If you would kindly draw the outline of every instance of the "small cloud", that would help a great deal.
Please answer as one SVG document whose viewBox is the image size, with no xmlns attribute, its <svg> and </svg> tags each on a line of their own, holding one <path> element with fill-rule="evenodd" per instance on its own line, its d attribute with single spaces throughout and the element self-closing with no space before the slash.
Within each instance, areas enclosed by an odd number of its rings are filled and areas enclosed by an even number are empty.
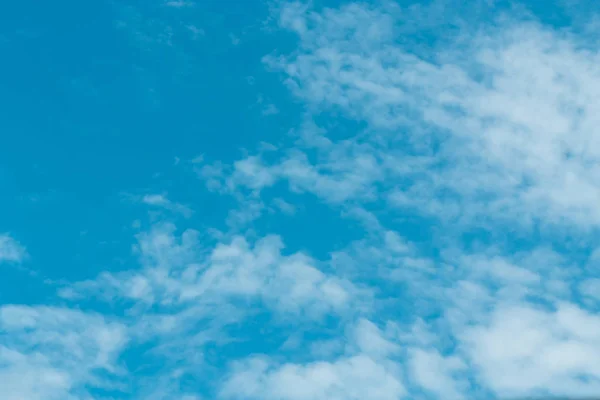
<svg viewBox="0 0 600 400">
<path fill-rule="evenodd" d="M 203 155 L 199 155 L 195 157 L 190 161 L 194 164 L 198 164 L 204 162 L 204 157 Z"/>
<path fill-rule="evenodd" d="M 262 115 L 267 116 L 274 115 L 279 113 L 279 109 L 274 105 L 273 104 L 269 104 L 265 106 L 262 111 Z"/>
<path fill-rule="evenodd" d="M 27 254 L 24 247 L 20 245 L 17 241 L 7 234 L 0 234 L 0 263 L 5 262 L 21 263 Z"/>
<path fill-rule="evenodd" d="M 236 46 L 240 43 L 240 39 L 235 35 L 234 34 L 230 34 L 229 37 L 231 41 L 231 43 L 235 46 Z"/>
<path fill-rule="evenodd" d="M 159 194 L 143 195 L 142 202 L 148 205 L 163 208 L 170 211 L 181 214 L 185 217 L 188 218 L 193 214 L 193 210 L 186 206 L 181 204 L 170 201 L 165 195 Z"/>
<path fill-rule="evenodd" d="M 188 25 L 187 28 L 192 34 L 194 39 L 196 39 L 200 37 L 205 35 L 205 31 L 204 30 L 193 25 Z"/>
<path fill-rule="evenodd" d="M 200 178 L 205 181 L 206 185 L 209 190 L 214 191 L 222 190 L 223 188 L 225 176 L 224 166 L 218 162 L 210 165 L 205 165 L 197 169 L 197 173 Z M 200 163 L 201 161 L 197 161 Z"/>
<path fill-rule="evenodd" d="M 291 204 L 280 198 L 276 198 L 273 202 L 276 207 L 283 213 L 288 215 L 292 215 L 296 213 L 297 209 L 293 204 Z"/>
<path fill-rule="evenodd" d="M 261 113 L 262 111 L 262 115 L 267 116 L 277 114 L 279 113 L 279 110 L 274 104 L 266 102 L 263 96 L 259 95 L 257 99 L 257 105 L 258 105 L 262 108 Z"/>
<path fill-rule="evenodd" d="M 189 7 L 194 6 L 194 3 L 190 1 L 178 0 L 171 0 L 173 1 L 168 1 L 166 4 L 167 6 L 177 8 Z"/>
<path fill-rule="evenodd" d="M 157 206 L 165 206 L 169 203 L 171 203 L 162 195 L 145 195 L 142 200 L 145 204 Z"/>
<path fill-rule="evenodd" d="M 260 152 L 273 152 L 278 150 L 278 147 L 272 144 L 267 142 L 262 141 L 258 144 L 258 148 Z"/>
</svg>

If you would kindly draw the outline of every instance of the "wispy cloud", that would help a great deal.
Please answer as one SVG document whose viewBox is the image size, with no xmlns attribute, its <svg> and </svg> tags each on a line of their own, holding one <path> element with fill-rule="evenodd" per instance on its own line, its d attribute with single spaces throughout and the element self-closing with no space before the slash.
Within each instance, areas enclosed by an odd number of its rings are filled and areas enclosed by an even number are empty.
<svg viewBox="0 0 600 400">
<path fill-rule="evenodd" d="M 436 17 L 425 7 L 355 4 L 323 9 L 285 1 L 273 8 L 279 28 L 297 35 L 297 48 L 264 57 L 264 65 L 280 77 L 303 107 L 304 122 L 273 146 L 261 142 L 240 160 L 208 162 L 211 153 L 191 161 L 211 196 L 231 196 L 233 207 L 219 213 L 223 224 L 208 228 L 191 217 L 170 223 L 169 212 L 189 217 L 193 210 L 160 192 L 132 198 L 154 212 L 148 229 L 138 222 L 129 262 L 82 280 L 63 281 L 53 305 L 0 305 L 0 386 L 8 389 L 9 399 L 86 399 L 108 397 L 142 398 L 323 400 L 445 398 L 591 395 L 600 391 L 600 305 L 597 250 L 600 148 L 596 140 L 600 81 L 597 47 L 584 36 L 508 15 L 473 25 L 455 15 L 456 29 L 437 44 L 415 46 L 407 32 L 430 36 Z M 27 253 L 9 234 L 0 236 L 0 261 L 20 262 Z M 164 3 L 178 8 L 186 2 Z"/>
<path fill-rule="evenodd" d="M 27 254 L 25 248 L 9 235 L 7 234 L 0 234 L 0 262 L 14 262 L 19 263 L 25 258 Z"/>
<path fill-rule="evenodd" d="M 127 331 L 125 327 L 117 323 L 110 322 L 100 315 L 59 308 L 5 305 L 0 308 L 0 361 L 2 365 L 0 369 L 0 384 L 7 399 L 33 399 L 46 400 L 80 398 L 90 398 L 90 388 L 103 388 L 111 390 L 119 386 L 119 377 L 123 371 L 117 362 L 117 358 L 127 341 Z"/>
<path fill-rule="evenodd" d="M 237 362 L 232 365 L 232 371 L 221 392 L 222 398 L 241 399 L 333 399 L 337 400 L 380 399 L 397 399 L 403 397 L 406 393 L 400 370 L 387 358 L 394 349 L 393 345 L 384 338 L 378 328 L 369 321 L 361 320 L 351 331 L 348 339 L 351 345 L 346 354 L 332 361 L 319 361 L 303 364 L 284 363 L 280 364 L 268 357 L 254 357 L 243 362 Z"/>
<path fill-rule="evenodd" d="M 167 198 L 165 194 L 147 194 L 142 197 L 142 202 L 148 205 L 165 209 L 166 210 L 183 215 L 185 217 L 191 217 L 194 211 L 189 207 L 182 204 L 176 203 L 171 201 Z"/>
<path fill-rule="evenodd" d="M 413 308 L 402 308 L 402 320 L 434 318 L 430 323 L 443 331 L 438 335 L 456 343 L 452 351 L 434 340 L 425 345 L 411 334 L 402 335 L 405 344 L 415 343 L 407 355 L 411 389 L 460 399 L 474 390 L 501 395 L 554 394 L 590 394 L 599 383 L 598 364 L 583 356 L 593 345 L 584 333 L 596 324 L 597 302 L 592 294 L 594 259 L 572 266 L 546 242 L 515 254 L 505 253 L 502 246 L 472 250 L 457 240 L 434 258 L 384 228 L 378 219 L 408 212 L 434 218 L 448 233 L 479 229 L 528 231 L 539 225 L 581 234 L 597 231 L 598 175 L 593 163 L 599 159 L 594 142 L 597 75 L 593 66 L 599 56 L 584 39 L 533 22 L 512 18 L 496 19 L 489 26 L 461 24 L 461 31 L 432 52 L 424 52 L 397 40 L 403 30 L 404 10 L 355 4 L 315 12 L 296 2 L 279 8 L 279 25 L 298 34 L 299 48 L 291 54 L 265 57 L 265 64 L 285 75 L 290 90 L 309 105 L 309 119 L 294 143 L 273 162 L 255 154 L 236 163 L 221 177 L 223 186 L 249 189 L 258 194 L 285 180 L 292 192 L 311 192 L 335 207 L 359 211 L 350 214 L 370 226 L 372 236 L 334 254 L 332 262 L 358 281 L 370 281 L 382 291 L 382 278 L 401 286 L 404 294 L 382 295 L 383 304 L 414 304 Z M 239 396 L 274 396 L 294 398 L 292 394 L 277 392 L 279 371 L 262 358 L 255 367 L 265 373 L 251 377 L 257 384 Z M 326 112 L 367 124 L 341 140 L 310 121 Z M 568 350 L 583 355 L 559 366 L 553 359 Z M 569 321 L 569 333 L 550 333 L 550 326 L 559 326 L 558 317 Z M 509 335 L 531 338 L 530 346 L 508 343 Z"/>
<path fill-rule="evenodd" d="M 576 37 L 563 34 L 533 22 L 506 19 L 487 26 L 465 27 L 453 40 L 431 53 L 421 54 L 395 40 L 404 30 L 400 9 L 379 9 L 355 4 L 314 13 L 294 3 L 281 8 L 280 25 L 297 33 L 301 44 L 298 51 L 286 56 L 267 56 L 264 62 L 286 74 L 288 86 L 315 110 L 339 110 L 349 118 L 368 122 L 378 133 L 370 139 L 364 135 L 361 156 L 336 153 L 335 162 L 308 163 L 302 155 L 294 154 L 280 164 L 288 171 L 280 174 L 292 184 L 325 195 L 331 184 L 353 186 L 361 182 L 359 193 L 373 189 L 373 185 L 384 177 L 389 182 L 404 181 L 403 186 L 385 185 L 378 195 L 387 197 L 392 205 L 411 208 L 449 218 L 489 218 L 502 215 L 521 222 L 570 223 L 586 226 L 595 225 L 600 219 L 595 206 L 598 201 L 598 172 L 594 166 L 598 151 L 591 132 L 596 124 L 597 89 L 600 79 L 594 68 L 598 55 Z M 338 176 L 341 181 L 318 185 L 319 181 L 331 180 L 330 170 L 344 167 L 345 162 L 352 164 L 352 174 Z M 330 151 L 348 148 L 348 143 L 335 143 Z"/>
<path fill-rule="evenodd" d="M 191 1 L 178 0 L 176 1 L 167 1 L 165 4 L 170 7 L 179 8 L 190 7 L 194 6 L 194 3 Z"/>
<path fill-rule="evenodd" d="M 260 300 L 274 310 L 299 316 L 308 315 L 312 318 L 332 312 L 349 311 L 360 292 L 349 282 L 325 274 L 317 268 L 318 262 L 301 253 L 287 255 L 281 254 L 284 248 L 280 238 L 276 236 L 267 236 L 252 244 L 244 237 L 235 236 L 224 243 L 216 243 L 212 249 L 204 248 L 199 241 L 199 231 L 187 230 L 179 238 L 175 234 L 175 226 L 170 224 L 156 225 L 150 232 L 139 234 L 136 248 L 144 268 L 140 271 L 129 271 L 116 275 L 104 273 L 95 281 L 82 282 L 69 287 L 63 294 L 68 298 L 73 298 L 78 291 L 85 296 L 90 290 L 94 293 L 103 292 L 105 298 L 111 299 L 116 296 L 143 303 L 149 306 L 153 304 L 174 305 L 227 304 L 232 298 L 245 297 Z"/>
</svg>

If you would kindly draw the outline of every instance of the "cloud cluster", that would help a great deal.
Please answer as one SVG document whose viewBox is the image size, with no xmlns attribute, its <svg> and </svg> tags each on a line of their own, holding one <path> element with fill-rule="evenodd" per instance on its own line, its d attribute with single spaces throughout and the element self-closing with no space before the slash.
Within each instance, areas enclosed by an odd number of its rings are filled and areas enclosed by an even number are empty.
<svg viewBox="0 0 600 400">
<path fill-rule="evenodd" d="M 187 230 L 178 237 L 175 226 L 171 224 L 155 225 L 150 232 L 139 234 L 136 248 L 143 266 L 141 270 L 124 271 L 118 274 L 104 273 L 96 280 L 77 283 L 66 288 L 62 293 L 65 298 L 80 297 L 94 289 L 106 299 L 119 298 L 150 306 L 155 305 L 174 306 L 186 304 L 204 304 L 211 305 L 226 304 L 232 299 L 255 299 L 275 310 L 296 315 L 308 314 L 315 319 L 326 313 L 348 310 L 360 297 L 360 292 L 350 281 L 327 275 L 314 266 L 318 262 L 304 254 L 298 253 L 288 255 L 282 254 L 283 244 L 278 236 L 267 236 L 250 245 L 245 237 L 234 236 L 227 242 L 217 243 L 213 249 L 203 249 L 199 239 L 199 231 Z"/>
<path fill-rule="evenodd" d="M 5 398 L 13 400 L 22 399 L 56 400 L 61 399 L 84 399 L 93 398 L 89 390 L 98 387 L 120 389 L 120 379 L 125 371 L 117 360 L 128 340 L 126 328 L 117 322 L 111 322 L 101 315 L 80 312 L 72 309 L 37 306 L 4 305 L 0 309 L 0 380 Z"/>
<path fill-rule="evenodd" d="M 401 372 L 395 363 L 388 358 L 397 350 L 396 346 L 385 339 L 377 327 L 369 321 L 362 319 L 352 328 L 348 338 L 350 349 L 332 361 L 314 361 L 306 364 L 280 363 L 267 357 L 257 357 L 234 363 L 231 372 L 220 393 L 223 398 L 242 399 L 313 399 L 317 400 L 333 399 L 337 400 L 354 399 L 398 399 L 407 393 L 402 381 Z"/>
<path fill-rule="evenodd" d="M 428 52 L 414 52 L 414 46 L 404 45 L 407 14 L 398 8 L 382 9 L 356 4 L 315 12 L 297 3 L 283 5 L 279 18 L 281 26 L 297 34 L 299 45 L 297 52 L 287 55 L 264 57 L 268 66 L 285 74 L 285 82 L 296 95 L 306 101 L 313 113 L 336 112 L 354 120 L 367 122 L 372 130 L 335 143 L 313 131 L 303 136 L 311 152 L 292 150 L 275 166 L 263 166 L 259 159 L 252 158 L 235 163 L 234 182 L 255 187 L 271 185 L 277 179 L 286 179 L 294 189 L 313 192 L 331 201 L 378 196 L 387 199 L 388 205 L 460 220 L 511 218 L 511 223 L 575 224 L 586 228 L 598 224 L 598 144 L 596 139 L 599 75 L 596 68 L 599 54 L 580 38 L 536 23 L 507 18 L 483 26 L 467 27 L 441 48 Z M 318 156 L 314 162 L 309 156 L 316 147 Z"/>
<path fill-rule="evenodd" d="M 279 24 L 298 35 L 298 49 L 291 54 L 266 56 L 265 64 L 284 75 L 287 86 L 308 105 L 309 117 L 314 120 L 335 114 L 367 125 L 351 134 L 319 128 L 311 120 L 298 131 L 298 140 L 273 164 L 255 156 L 236 162 L 226 184 L 263 191 L 281 180 L 287 182 L 292 192 L 309 192 L 337 207 L 360 210 L 360 215 L 375 218 L 409 212 L 434 218 L 450 234 L 481 227 L 501 235 L 507 230 L 535 233 L 535 227 L 595 237 L 598 223 L 598 146 L 596 138 L 599 75 L 594 67 L 599 54 L 585 38 L 518 18 L 497 19 L 483 26 L 468 27 L 431 53 L 404 44 L 406 10 L 355 4 L 317 11 L 296 2 L 279 8 Z M 593 256 L 587 261 L 569 263 L 552 248 L 555 244 L 541 241 L 516 254 L 502 254 L 507 243 L 498 242 L 495 248 L 472 251 L 458 241 L 436 257 L 416 254 L 413 250 L 392 251 L 381 238 L 372 242 L 362 241 L 337 254 L 337 263 L 358 265 L 360 279 L 395 277 L 403 294 L 382 292 L 392 304 L 411 302 L 417 307 L 402 309 L 402 315 L 384 314 L 402 320 L 408 315 L 430 319 L 428 324 L 445 329 L 441 336 L 452 343 L 412 351 L 411 362 L 415 382 L 431 394 L 460 397 L 479 386 L 484 393 L 500 395 L 551 394 L 593 394 L 599 382 L 592 344 L 584 332 L 594 326 L 598 305 L 592 290 L 598 270 Z M 427 371 L 437 376 L 435 380 L 423 378 Z M 582 248 L 571 250 L 580 261 Z"/>
<path fill-rule="evenodd" d="M 314 9 L 304 4 L 283 2 L 274 9 L 278 28 L 294 33 L 298 46 L 289 53 L 266 55 L 264 63 L 305 106 L 305 121 L 275 147 L 259 143 L 256 150 L 229 165 L 195 160 L 195 168 L 213 196 L 233 196 L 239 206 L 229 211 L 225 232 L 200 230 L 191 209 L 156 193 L 139 198 L 146 207 L 163 209 L 188 217 L 175 225 L 167 216 L 136 235 L 133 246 L 136 262 L 77 282 L 61 282 L 55 305 L 1 305 L 0 310 L 0 387 L 7 388 L 8 399 L 176 398 L 195 399 L 337 400 L 425 398 L 438 399 L 547 395 L 592 395 L 600 392 L 600 266 L 596 246 L 600 193 L 598 122 L 595 110 L 600 106 L 599 52 L 583 36 L 512 16 L 490 20 L 487 24 L 463 25 L 440 45 L 416 46 L 409 34 L 418 36 L 408 17 L 424 22 L 423 9 L 353 3 L 334 8 Z M 324 219 L 305 211 L 313 206 L 326 210 L 327 217 L 343 226 L 359 221 L 360 238 L 323 234 Z M 20 262 L 26 251 L 8 235 L 0 236 L 0 261 Z M 282 215 L 305 223 L 309 231 L 266 232 Z M 304 237 L 304 249 L 285 248 L 286 237 Z M 318 257 L 311 253 L 311 246 L 329 249 Z M 187 2 L 167 2 L 181 9 Z"/>
</svg>

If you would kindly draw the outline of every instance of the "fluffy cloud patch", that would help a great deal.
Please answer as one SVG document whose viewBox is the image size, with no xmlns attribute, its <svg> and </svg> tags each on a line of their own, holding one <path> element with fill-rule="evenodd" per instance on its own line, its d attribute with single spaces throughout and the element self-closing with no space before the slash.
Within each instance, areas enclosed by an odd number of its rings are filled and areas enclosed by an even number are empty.
<svg viewBox="0 0 600 400">
<path fill-rule="evenodd" d="M 119 387 L 119 377 L 124 371 L 117 359 L 129 339 L 126 327 L 118 323 L 108 321 L 101 315 L 85 313 L 63 308 L 21 306 L 17 305 L 5 305 L 0 308 L 0 384 L 5 392 L 4 396 L 9 399 L 38 399 L 42 400 L 88 398 L 93 398 L 89 391 L 93 388 L 115 389 Z"/>
<path fill-rule="evenodd" d="M 89 291 L 109 299 L 120 297 L 148 305 L 181 306 L 188 304 L 222 304 L 239 299 L 257 300 L 275 310 L 300 316 L 305 314 L 313 318 L 330 313 L 350 311 L 352 306 L 360 298 L 362 293 L 349 281 L 328 275 L 318 269 L 318 261 L 300 253 L 283 255 L 283 243 L 278 236 L 267 236 L 251 244 L 244 237 L 235 236 L 225 243 L 217 243 L 213 249 L 204 248 L 199 241 L 199 232 L 189 229 L 177 237 L 174 224 L 156 225 L 150 232 L 139 234 L 136 249 L 145 268 L 141 271 L 126 271 L 117 275 L 104 273 L 97 280 L 83 282 L 64 288 L 61 294 L 68 299 L 83 296 Z M 368 292 L 361 297 L 368 299 Z"/>
<path fill-rule="evenodd" d="M 516 305 L 501 305 L 493 313 L 488 323 L 468 328 L 463 337 L 466 352 L 481 374 L 482 381 L 498 394 L 503 396 L 528 394 L 561 395 L 568 393 L 573 396 L 594 396 L 600 389 L 599 337 L 600 327 L 600 316 L 585 311 L 573 304 L 560 304 L 556 310 L 546 310 L 530 305 Z"/>
<path fill-rule="evenodd" d="M 352 331 L 349 339 L 350 345 L 348 353 L 333 361 L 316 361 L 304 364 L 287 363 L 279 364 L 274 360 L 267 357 L 256 357 L 233 364 L 231 373 L 223 387 L 221 394 L 223 398 L 240 399 L 288 399 L 292 400 L 309 399 L 322 400 L 329 399 L 341 400 L 350 399 L 396 399 L 404 397 L 407 392 L 402 381 L 401 371 L 396 364 L 388 359 L 395 347 L 382 336 L 377 327 L 367 320 L 361 320 Z"/>
</svg>

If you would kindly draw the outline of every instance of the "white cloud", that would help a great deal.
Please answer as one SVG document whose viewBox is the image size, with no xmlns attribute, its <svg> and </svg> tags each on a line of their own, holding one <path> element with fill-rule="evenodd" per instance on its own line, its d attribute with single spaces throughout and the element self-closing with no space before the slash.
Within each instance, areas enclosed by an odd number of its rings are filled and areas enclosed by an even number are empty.
<svg viewBox="0 0 600 400">
<path fill-rule="evenodd" d="M 249 157 L 249 158 L 238 161 L 234 163 L 234 171 L 228 183 L 231 188 L 237 185 L 242 184 L 254 190 L 260 190 L 265 187 L 271 186 L 275 182 L 276 176 L 276 172 L 266 167 L 258 157 Z"/>
<path fill-rule="evenodd" d="M 26 256 L 26 251 L 24 247 L 17 242 L 17 241 L 7 234 L 0 234 L 0 262 L 14 262 L 18 263 L 22 261 Z"/>
<path fill-rule="evenodd" d="M 301 253 L 284 254 L 283 244 L 278 236 L 268 236 L 252 242 L 242 236 L 233 236 L 208 247 L 201 243 L 199 232 L 189 230 L 178 233 L 173 224 L 158 224 L 150 231 L 138 235 L 138 243 L 134 249 L 138 254 L 143 268 L 115 273 L 104 272 L 97 279 L 76 283 L 63 288 L 60 293 L 64 299 L 77 300 L 95 298 L 103 299 L 126 309 L 124 321 L 136 343 L 150 343 L 158 339 L 159 344 L 152 350 L 153 354 L 164 359 L 164 364 L 192 374 L 204 364 L 204 350 L 207 344 L 225 342 L 236 338 L 228 338 L 227 328 L 248 321 L 257 310 L 271 311 L 275 317 L 273 324 L 293 321 L 306 327 L 316 325 L 330 317 L 344 319 L 361 313 L 369 299 L 369 292 L 359 289 L 347 280 L 326 274 L 318 268 L 321 263 Z M 357 369 L 366 368 L 366 372 L 374 374 L 381 368 L 368 359 L 357 358 L 341 362 L 336 366 L 344 376 L 362 373 Z M 180 378 L 166 376 L 160 390 L 170 394 Z M 371 346 L 384 348 L 384 342 L 373 342 Z M 393 388 L 394 383 L 384 377 L 383 383 Z M 362 335 L 374 334 L 373 330 Z"/>
<path fill-rule="evenodd" d="M 297 207 L 281 198 L 275 198 L 273 201 L 274 206 L 279 210 L 285 214 L 289 215 L 293 215 L 297 212 Z"/>
<path fill-rule="evenodd" d="M 304 399 L 325 400 L 380 400 L 397 400 L 405 395 L 405 390 L 401 381 L 383 366 L 367 356 L 359 355 L 330 362 L 316 362 L 305 365 L 286 364 L 274 367 L 270 365 L 268 361 L 259 358 L 240 363 L 234 367 L 234 374 L 226 384 L 221 394 L 224 398 L 241 399 L 265 399 L 300 400 Z"/>
<path fill-rule="evenodd" d="M 540 395 L 565 396 L 582 396 L 595 394 L 600 386 L 599 365 L 596 361 L 598 345 L 596 332 L 600 332 L 600 317 L 596 306 L 575 305 L 572 295 L 582 282 L 590 282 L 578 267 L 571 265 L 562 257 L 545 249 L 532 252 L 525 252 L 507 256 L 471 255 L 447 259 L 451 263 L 458 263 L 454 273 L 445 272 L 444 281 L 429 284 L 433 292 L 440 291 L 443 296 L 433 295 L 431 301 L 436 302 L 443 315 L 437 322 L 443 332 L 442 337 L 450 337 L 455 346 L 449 354 L 462 364 L 459 376 L 445 373 L 429 385 L 459 385 L 467 372 L 476 383 L 500 397 Z M 439 357 L 434 356 L 428 361 L 440 363 Z M 433 365 L 431 371 L 442 367 Z"/>
<path fill-rule="evenodd" d="M 380 359 L 388 357 L 398 352 L 399 348 L 398 345 L 388 340 L 377 326 L 369 320 L 364 319 L 360 319 L 354 328 L 351 335 L 356 347 L 360 350 L 360 352 L 375 359 Z"/>
<path fill-rule="evenodd" d="M 592 278 L 580 283 L 579 288 L 582 294 L 589 297 L 600 301 L 600 279 L 596 278 Z"/>
<path fill-rule="evenodd" d="M 466 388 L 464 382 L 460 382 L 455 375 L 458 372 L 464 372 L 467 367 L 463 360 L 456 356 L 444 357 L 436 349 L 412 349 L 410 352 L 410 371 L 415 383 L 419 386 L 440 398 L 457 400 L 465 398 L 464 392 Z"/>
<path fill-rule="evenodd" d="M 457 36 L 429 54 L 399 42 L 406 13 L 398 8 L 377 8 L 356 4 L 316 12 L 296 2 L 279 7 L 280 25 L 298 34 L 299 48 L 288 55 L 265 57 L 265 64 L 283 73 L 292 92 L 306 102 L 313 117 L 329 112 L 368 124 L 342 139 L 309 123 L 297 134 L 295 145 L 273 162 L 254 155 L 240 161 L 221 177 L 231 189 L 248 188 L 256 195 L 283 179 L 293 192 L 311 192 L 334 206 L 342 205 L 367 226 L 371 236 L 332 254 L 335 270 L 377 286 L 381 278 L 399 285 L 394 295 L 380 293 L 377 312 L 401 305 L 401 322 L 433 318 L 432 326 L 445 330 L 422 340 L 410 336 L 423 334 L 418 330 L 401 337 L 408 343 L 406 368 L 413 385 L 436 397 L 463 398 L 472 390 L 490 391 L 498 395 L 529 395 L 537 392 L 554 395 L 591 394 L 597 387 L 596 342 L 586 333 L 595 328 L 597 315 L 589 272 L 544 246 L 505 255 L 502 246 L 466 251 L 458 239 L 446 239 L 459 249 L 446 248 L 437 258 L 424 257 L 418 249 L 378 223 L 379 218 L 387 217 L 395 211 L 381 208 L 381 200 L 403 212 L 415 210 L 436 217 L 443 228 L 482 226 L 503 227 L 506 222 L 514 231 L 530 227 L 537 222 L 575 230 L 579 234 L 597 226 L 600 174 L 596 165 L 600 155 L 596 141 L 599 75 L 595 70 L 599 54 L 579 39 L 538 24 L 511 19 L 498 20 L 486 28 L 462 26 Z M 340 378 L 336 368 L 356 356 L 379 361 L 388 341 L 360 340 L 378 330 L 365 323 L 352 345 L 362 344 L 360 355 L 345 355 L 333 361 L 308 363 L 283 363 L 263 357 L 237 365 L 225 392 L 234 398 L 351 398 L 355 394 L 335 391 Z M 332 338 L 313 354 L 334 354 L 339 344 Z M 573 305 L 576 289 L 589 300 L 587 305 Z M 330 380 L 311 382 L 314 369 Z"/>
<path fill-rule="evenodd" d="M 182 298 L 199 297 L 209 293 L 237 296 L 259 296 L 272 307 L 285 312 L 300 313 L 307 312 L 311 314 L 344 309 L 351 300 L 352 287 L 349 283 L 327 276 L 313 266 L 314 261 L 301 254 L 282 256 L 283 245 L 279 237 L 271 236 L 260 240 L 251 248 L 245 239 L 238 237 L 233 239 L 231 243 L 218 245 L 211 254 L 209 268 L 202 274 L 198 276 L 198 280 L 183 291 Z"/>
<path fill-rule="evenodd" d="M 529 305 L 501 305 L 497 307 L 488 323 L 472 327 L 466 330 L 462 338 L 465 351 L 480 372 L 482 381 L 500 396 L 534 394 L 582 396 L 592 396 L 600 390 L 600 345 L 598 333 L 600 329 L 600 317 L 589 313 L 572 304 L 561 304 L 555 311 Z"/>
<path fill-rule="evenodd" d="M 478 395 L 516 396 L 539 395 L 567 396 L 592 395 L 598 387 L 598 366 L 596 361 L 597 335 L 600 329 L 597 303 L 591 302 L 586 305 L 575 305 L 573 295 L 576 290 L 591 298 L 595 281 L 586 269 L 572 263 L 568 258 L 543 247 L 507 255 L 493 248 L 481 253 L 456 249 L 447 249 L 441 253 L 442 260 L 434 260 L 423 256 L 415 245 L 402 239 L 394 232 L 375 229 L 371 238 L 358 241 L 335 257 L 335 262 L 343 265 L 356 264 L 354 279 L 382 282 L 373 278 L 379 273 L 382 280 L 393 276 L 396 285 L 380 293 L 376 305 L 378 315 L 398 319 L 398 333 L 393 335 L 395 328 L 387 332 L 386 344 L 393 338 L 400 349 L 407 352 L 404 366 L 410 379 L 406 381 L 411 391 L 421 389 L 435 398 L 467 398 L 477 391 Z M 368 343 L 362 350 L 369 355 L 377 354 L 382 335 L 367 340 L 367 333 L 379 331 L 367 322 L 354 343 Z M 590 262 L 593 269 L 595 260 L 592 255 Z M 409 321 L 416 321 L 412 328 Z"/>
<path fill-rule="evenodd" d="M 287 363 L 279 364 L 274 360 L 264 356 L 259 356 L 233 363 L 231 373 L 223 387 L 221 393 L 222 398 L 241 399 L 264 399 L 301 400 L 305 399 L 324 400 L 349 400 L 368 399 L 396 400 L 404 397 L 407 393 L 402 380 L 400 371 L 395 363 L 386 358 L 394 349 L 393 345 L 383 338 L 377 327 L 367 320 L 360 320 L 351 332 L 350 339 L 352 345 L 349 353 L 332 361 L 317 361 L 303 364 Z"/>
<path fill-rule="evenodd" d="M 117 323 L 107 321 L 103 316 L 60 308 L 5 305 L 0 308 L 0 383 L 4 398 L 13 400 L 22 399 L 43 400 L 80 399 L 89 397 L 88 389 L 92 387 L 112 389 L 123 371 L 117 361 L 120 353 L 127 341 L 127 331 L 125 327 Z M 106 380 L 111 375 L 116 379 Z"/>
<path fill-rule="evenodd" d="M 293 323 L 295 332 L 274 354 L 251 355 L 242 349 L 216 389 L 223 399 L 324 400 L 431 398 L 464 399 L 477 390 L 495 396 L 554 395 L 590 395 L 600 390 L 598 291 L 594 255 L 586 263 L 557 253 L 551 245 L 519 250 L 504 248 L 505 237 L 535 221 L 576 229 L 577 238 L 600 221 L 597 126 L 599 76 L 596 50 L 585 49 L 575 38 L 542 26 L 508 19 L 484 29 L 464 28 L 457 37 L 428 55 L 399 41 L 405 12 L 392 6 L 379 8 L 356 4 L 316 12 L 297 2 L 279 7 L 281 26 L 298 34 L 298 50 L 281 57 L 267 57 L 264 62 L 285 75 L 289 88 L 308 105 L 309 118 L 293 138 L 294 148 L 267 146 L 229 166 L 218 163 L 196 167 L 210 190 L 235 196 L 239 205 L 226 220 L 230 231 L 211 237 L 193 229 L 183 230 L 163 222 L 138 235 L 134 249 L 141 265 L 121 271 L 103 272 L 96 278 L 63 287 L 62 298 L 79 301 L 99 298 L 119 307 L 120 324 L 101 316 L 63 308 L 16 306 L 0 307 L 0 380 L 16 398 L 62 399 L 91 397 L 89 387 L 109 385 L 105 373 L 120 382 L 118 356 L 129 339 L 146 344 L 165 367 L 151 379 L 154 393 L 144 398 L 197 398 L 179 385 L 188 374 L 198 379 L 212 348 L 233 339 L 227 329 L 249 321 L 255 311 L 269 312 L 269 324 Z M 297 209 L 285 192 L 266 199 L 279 181 L 286 181 L 291 192 L 313 193 L 337 213 L 359 221 L 367 236 L 330 250 L 330 260 L 319 260 L 302 251 L 287 251 L 279 234 L 262 236 L 248 227 L 273 206 L 290 215 Z M 407 209 L 434 216 L 441 233 L 431 233 L 429 253 L 400 235 Z M 465 243 L 455 228 L 479 227 L 483 222 L 509 222 L 510 232 L 500 224 L 489 224 L 501 233 L 492 245 Z M 332 133 L 309 122 L 329 113 L 362 122 Z M 159 193 L 140 198 L 148 205 L 187 215 L 192 211 Z M 0 260 L 19 261 L 25 252 L 9 236 L 0 237 Z M 316 225 L 306 234 L 312 240 L 324 240 Z M 145 380 L 132 376 L 134 386 Z"/>
<path fill-rule="evenodd" d="M 185 217 L 189 217 L 193 214 L 193 210 L 187 206 L 174 202 L 168 199 L 165 194 L 147 194 L 142 197 L 142 202 L 148 205 L 165 209 L 169 211 L 183 215 Z"/>
<path fill-rule="evenodd" d="M 190 1 L 176 0 L 174 1 L 167 1 L 165 4 L 170 7 L 179 8 L 189 7 L 194 6 L 194 3 Z"/>
<path fill-rule="evenodd" d="M 600 199 L 600 170 L 594 166 L 600 158 L 600 147 L 595 139 L 598 122 L 595 111 L 599 104 L 600 75 L 595 67 L 600 57 L 597 51 L 576 38 L 533 23 L 507 19 L 483 28 L 463 28 L 457 39 L 425 55 L 415 53 L 413 48 L 398 41 L 410 11 L 394 8 L 380 9 L 354 4 L 315 13 L 293 2 L 280 8 L 280 24 L 299 36 L 299 50 L 286 56 L 266 58 L 267 65 L 286 73 L 289 87 L 317 111 L 337 110 L 354 119 L 367 122 L 374 131 L 363 137 L 362 152 L 351 156 L 338 153 L 328 161 L 311 162 L 297 150 L 280 163 L 281 177 L 289 180 L 291 185 L 327 197 L 343 200 L 373 192 L 376 182 L 386 181 L 377 195 L 387 198 L 396 206 L 414 208 L 448 219 L 510 219 L 526 225 L 533 220 L 594 227 L 600 220 L 597 204 Z M 334 142 L 328 150 L 332 153 L 347 148 L 349 142 Z M 336 168 L 346 169 L 344 162 L 353 173 L 336 175 Z"/>
<path fill-rule="evenodd" d="M 205 31 L 201 28 L 198 27 L 194 25 L 187 25 L 186 27 L 192 34 L 192 38 L 195 40 L 201 37 L 205 36 Z"/>
<path fill-rule="evenodd" d="M 287 316 L 306 321 L 317 321 L 328 315 L 344 316 L 359 313 L 369 301 L 369 291 L 357 287 L 347 280 L 326 274 L 319 269 L 319 262 L 301 253 L 283 255 L 283 244 L 278 236 L 267 236 L 251 244 L 245 237 L 233 236 L 226 242 L 219 243 L 208 249 L 199 242 L 199 233 L 192 230 L 185 231 L 178 236 L 174 224 L 157 225 L 149 232 L 138 235 L 139 244 L 136 246 L 143 268 L 114 274 L 105 272 L 94 280 L 80 282 L 64 287 L 60 293 L 65 299 L 77 299 L 93 296 L 113 302 L 119 299 L 127 299 L 132 312 L 139 317 L 154 323 L 141 323 L 149 329 L 148 334 L 177 331 L 185 328 L 190 323 L 208 318 L 214 318 L 216 324 L 226 324 L 243 319 L 253 311 L 247 304 L 261 305 L 283 317 Z"/>
<path fill-rule="evenodd" d="M 273 104 L 266 104 L 262 110 L 262 115 L 267 116 L 275 115 L 279 113 L 279 109 Z"/>
</svg>

